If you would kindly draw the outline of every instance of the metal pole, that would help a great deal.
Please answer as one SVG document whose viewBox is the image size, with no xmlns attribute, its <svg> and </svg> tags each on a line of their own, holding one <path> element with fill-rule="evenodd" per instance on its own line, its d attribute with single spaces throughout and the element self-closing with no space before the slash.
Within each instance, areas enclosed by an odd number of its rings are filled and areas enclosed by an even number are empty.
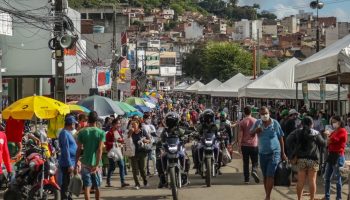
<svg viewBox="0 0 350 200">
<path fill-rule="evenodd" d="M 343 114 L 341 112 L 340 92 L 340 89 L 341 85 L 340 87 L 341 82 L 340 71 L 340 65 L 338 62 L 337 75 L 337 80 L 338 88 L 337 101 L 337 105 L 338 115 L 339 115 Z"/>
<path fill-rule="evenodd" d="M 259 77 L 261 69 L 260 68 L 260 39 L 259 34 L 260 36 L 260 31 L 261 30 L 257 29 L 257 46 L 256 53 L 257 57 L 256 55 L 257 59 L 256 57 L 257 62 L 256 67 L 257 65 L 256 72 L 257 76 Z"/>
<path fill-rule="evenodd" d="M 65 87 L 65 77 L 64 56 L 64 50 L 61 46 L 59 40 L 62 35 L 63 29 L 63 9 L 62 0 L 56 0 L 55 3 L 55 18 L 56 18 L 54 26 L 54 37 L 58 40 L 55 40 L 55 93 L 55 99 L 59 100 L 60 101 L 65 102 L 66 98 Z"/>
<path fill-rule="evenodd" d="M 254 44 L 253 49 L 253 77 L 254 81 L 256 78 L 256 71 L 257 73 L 256 66 L 256 48 Z"/>
<path fill-rule="evenodd" d="M 112 66 L 111 66 L 113 73 L 112 92 L 112 99 L 116 101 L 120 100 L 119 99 L 118 90 L 118 79 L 119 67 L 117 61 L 118 58 L 117 57 L 116 52 L 117 54 L 116 47 L 116 9 L 114 5 L 113 7 L 113 26 L 112 51 L 113 54 L 112 59 Z"/>
<path fill-rule="evenodd" d="M 317 28 L 316 33 L 316 52 L 319 52 L 320 48 L 320 39 L 319 35 L 320 37 L 319 26 L 319 10 L 318 8 L 319 0 L 317 0 L 317 5 L 316 9 L 317 13 L 316 20 L 316 30 Z"/>
<path fill-rule="evenodd" d="M 298 88 L 299 84 L 297 82 L 296 84 L 296 105 L 295 103 L 296 107 L 297 111 L 298 109 L 298 105 L 299 107 L 298 102 Z"/>
</svg>

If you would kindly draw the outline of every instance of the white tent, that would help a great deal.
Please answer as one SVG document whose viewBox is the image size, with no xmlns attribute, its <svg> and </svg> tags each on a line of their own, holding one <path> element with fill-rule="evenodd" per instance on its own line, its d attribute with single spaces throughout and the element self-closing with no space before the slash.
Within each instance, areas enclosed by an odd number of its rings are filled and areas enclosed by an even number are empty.
<svg viewBox="0 0 350 200">
<path fill-rule="evenodd" d="M 247 85 L 239 89 L 239 97 L 261 98 L 274 99 L 295 99 L 296 95 L 296 85 L 294 82 L 294 66 L 300 62 L 297 58 L 292 58 L 279 65 L 273 69 L 268 73 L 260 77 L 254 81 Z M 320 100 L 320 88 L 319 84 L 308 84 L 308 94 L 309 100 Z M 337 100 L 337 85 L 326 84 L 326 100 Z M 301 85 L 298 88 L 298 99 L 303 99 Z M 346 91 L 342 87 L 342 99 L 346 100 Z"/>
<path fill-rule="evenodd" d="M 200 87 L 204 86 L 204 84 L 199 81 L 196 82 L 187 88 L 185 88 L 187 89 L 183 91 L 190 92 L 197 92 Z"/>
<path fill-rule="evenodd" d="M 211 91 L 211 96 L 220 97 L 238 97 L 238 89 L 252 81 L 247 77 L 240 73 L 239 73 L 237 74 L 225 82 L 220 85 L 219 87 L 215 88 Z"/>
<path fill-rule="evenodd" d="M 341 83 L 350 83 L 349 72 L 350 74 L 350 34 L 342 39 L 337 41 L 324 49 L 301 62 L 295 66 L 295 76 L 294 82 L 299 82 L 308 81 L 319 82 L 319 77 L 327 77 L 327 83 L 338 83 L 337 80 L 338 65 L 339 67 L 339 73 L 341 73 Z"/>
<path fill-rule="evenodd" d="M 212 90 L 216 88 L 223 83 L 219 81 L 220 80 L 215 79 L 213 80 L 207 84 L 203 86 L 198 89 L 197 94 L 205 94 L 210 95 Z"/>
<path fill-rule="evenodd" d="M 189 86 L 186 82 L 183 82 L 181 83 L 174 88 L 174 91 L 178 91 L 178 92 L 186 90 Z"/>
</svg>

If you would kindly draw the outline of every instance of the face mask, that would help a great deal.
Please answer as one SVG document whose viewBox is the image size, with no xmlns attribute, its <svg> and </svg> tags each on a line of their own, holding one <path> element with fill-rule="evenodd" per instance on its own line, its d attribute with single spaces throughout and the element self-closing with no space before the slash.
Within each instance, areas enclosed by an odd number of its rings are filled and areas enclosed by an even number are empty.
<svg viewBox="0 0 350 200">
<path fill-rule="evenodd" d="M 264 114 L 266 115 L 261 115 L 261 120 L 266 122 L 267 121 L 270 119 L 270 115 L 268 114 Z"/>
<path fill-rule="evenodd" d="M 334 129 L 340 128 L 339 127 L 338 123 L 333 123 L 332 125 Z"/>
</svg>

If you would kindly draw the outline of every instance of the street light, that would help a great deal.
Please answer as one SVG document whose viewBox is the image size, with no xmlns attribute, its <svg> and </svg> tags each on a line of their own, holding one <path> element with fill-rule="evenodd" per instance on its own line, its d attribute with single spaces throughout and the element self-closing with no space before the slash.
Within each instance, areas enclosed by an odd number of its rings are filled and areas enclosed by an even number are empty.
<svg viewBox="0 0 350 200">
<path fill-rule="evenodd" d="M 324 7 L 324 3 L 319 1 L 320 0 L 315 0 L 317 1 L 313 1 L 310 3 L 310 7 L 313 9 L 316 9 L 317 13 L 316 18 L 316 29 L 317 27 L 316 34 L 316 52 L 319 52 L 320 48 L 320 44 L 319 27 L 319 16 L 318 11 Z"/>
</svg>

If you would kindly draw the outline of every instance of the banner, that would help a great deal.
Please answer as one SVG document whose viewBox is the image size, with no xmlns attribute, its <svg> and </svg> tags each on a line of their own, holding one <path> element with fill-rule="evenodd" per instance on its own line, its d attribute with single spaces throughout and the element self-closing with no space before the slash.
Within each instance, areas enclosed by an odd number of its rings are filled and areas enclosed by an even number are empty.
<svg viewBox="0 0 350 200">
<path fill-rule="evenodd" d="M 305 104 L 306 108 L 309 108 L 309 104 L 308 93 L 308 84 L 307 82 L 303 82 L 302 85 L 302 91 L 304 102 L 304 106 Z"/>
<path fill-rule="evenodd" d="M 321 77 L 320 80 L 320 97 L 321 103 L 326 103 L 326 96 L 325 98 L 326 92 L 326 79 L 325 77 Z"/>
</svg>

